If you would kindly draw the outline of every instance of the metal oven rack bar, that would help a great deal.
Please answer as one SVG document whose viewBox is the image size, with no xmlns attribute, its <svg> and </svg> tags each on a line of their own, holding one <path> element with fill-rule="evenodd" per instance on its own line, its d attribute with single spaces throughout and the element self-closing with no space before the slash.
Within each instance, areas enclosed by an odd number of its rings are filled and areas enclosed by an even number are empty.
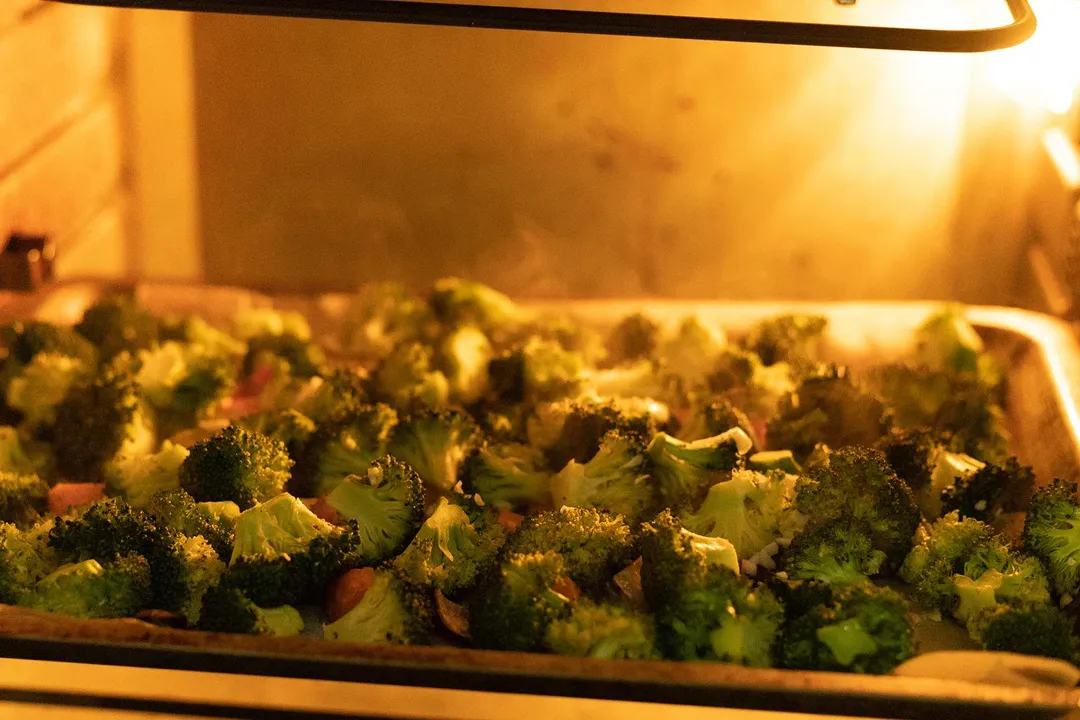
<svg viewBox="0 0 1080 720">
<path fill-rule="evenodd" d="M 60 0 L 82 4 L 146 9 L 173 10 L 483 28 L 775 44 L 960 53 L 984 52 L 1019 45 L 1035 32 L 1036 18 L 1027 0 L 1005 0 L 1013 22 L 997 27 L 957 30 L 832 24 L 582 10 L 499 6 L 446 2 L 420 2 L 405 0 Z"/>
</svg>

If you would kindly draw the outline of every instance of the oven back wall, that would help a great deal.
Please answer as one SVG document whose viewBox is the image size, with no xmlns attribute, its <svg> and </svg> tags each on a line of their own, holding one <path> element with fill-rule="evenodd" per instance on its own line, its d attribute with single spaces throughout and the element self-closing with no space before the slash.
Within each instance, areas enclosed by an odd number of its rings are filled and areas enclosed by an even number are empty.
<svg viewBox="0 0 1080 720">
<path fill-rule="evenodd" d="M 968 147 L 973 66 L 967 57 L 631 39 L 196 15 L 193 28 L 201 226 L 206 279 L 276 286 L 350 288 L 362 281 L 389 277 L 420 286 L 450 272 L 477 277 L 515 294 L 538 296 L 652 295 L 736 298 L 873 298 L 942 297 L 1000 301 L 1014 273 L 1021 217 L 994 194 L 970 193 L 970 157 L 977 154 L 984 190 L 1010 181 L 984 175 L 988 167 L 1016 174 L 1015 157 L 989 157 Z M 983 229 L 958 232 L 960 198 L 977 206 Z M 985 242 L 988 229 L 997 229 L 991 253 Z M 776 11 L 786 0 L 761 4 Z"/>
</svg>

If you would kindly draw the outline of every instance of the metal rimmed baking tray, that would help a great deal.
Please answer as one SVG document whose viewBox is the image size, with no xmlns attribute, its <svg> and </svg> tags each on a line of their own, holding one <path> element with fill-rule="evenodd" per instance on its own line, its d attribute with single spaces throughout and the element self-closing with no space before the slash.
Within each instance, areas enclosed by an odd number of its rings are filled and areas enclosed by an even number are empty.
<svg viewBox="0 0 1080 720">
<path fill-rule="evenodd" d="M 0 657 L 342 681 L 495 692 L 886 717 L 1013 718 L 1062 716 L 1078 707 L 1080 691 L 1038 684 L 1012 686 L 960 681 L 946 678 L 884 677 L 753 669 L 710 663 L 607 661 L 443 647 L 364 646 L 305 638 L 270 638 L 222 635 L 162 628 L 132 620 L 81 621 L 0 605 Z M 1009 308 L 971 307 L 967 314 L 1007 373 L 1006 405 L 1014 452 L 1034 467 L 1040 479 L 1080 477 L 1080 346 L 1067 325 L 1046 316 Z M 910 344 L 911 333 L 936 306 L 928 303 L 742 303 L 642 301 L 528 303 L 537 310 L 568 313 L 601 326 L 613 323 L 629 311 L 643 311 L 662 322 L 673 322 L 692 311 L 736 334 L 763 318 L 783 312 L 815 312 L 830 319 L 825 352 L 830 359 L 856 365 L 895 357 Z M 308 313 L 317 334 L 333 332 L 348 300 L 341 296 L 275 298 L 234 289 L 141 285 L 137 293 L 156 311 L 200 312 L 212 319 L 225 320 L 241 307 L 272 302 Z M 98 284 L 71 284 L 35 297 L 0 297 L 0 316 L 33 316 L 62 321 L 74 320 L 102 289 Z M 952 640 L 927 637 L 926 649 L 947 648 Z"/>
</svg>

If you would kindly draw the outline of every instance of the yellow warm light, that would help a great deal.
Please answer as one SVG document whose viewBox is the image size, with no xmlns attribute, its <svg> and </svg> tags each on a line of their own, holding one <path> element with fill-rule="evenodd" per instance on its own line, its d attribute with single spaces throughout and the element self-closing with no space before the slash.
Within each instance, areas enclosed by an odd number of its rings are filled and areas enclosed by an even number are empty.
<svg viewBox="0 0 1080 720">
<path fill-rule="evenodd" d="M 1061 114 L 1067 113 L 1073 105 L 1077 89 L 1080 85 L 1080 43 L 1076 42 L 1080 34 L 1080 0 L 1031 0 L 1038 22 L 1038 27 L 1033 37 L 1021 45 L 994 53 L 988 60 L 991 76 L 996 87 L 1019 103 Z"/>
</svg>

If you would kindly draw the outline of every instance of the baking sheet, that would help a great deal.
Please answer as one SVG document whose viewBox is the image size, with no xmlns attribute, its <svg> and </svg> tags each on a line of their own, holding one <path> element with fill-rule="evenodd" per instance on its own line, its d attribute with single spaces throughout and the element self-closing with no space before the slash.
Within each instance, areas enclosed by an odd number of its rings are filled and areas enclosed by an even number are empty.
<svg viewBox="0 0 1080 720">
<path fill-rule="evenodd" d="M 1002 686 L 934 678 L 877 677 L 745 668 L 711 663 L 609 661 L 443 647 L 364 646 L 301 638 L 266 638 L 171 630 L 131 620 L 81 621 L 0 605 L 0 655 L 8 657 L 331 680 L 516 693 L 886 717 L 1059 717 L 1078 706 L 1080 691 L 1043 686 Z M 1041 482 L 1056 477 L 1080 480 L 1080 414 L 1076 395 L 1080 384 L 1080 348 L 1066 325 L 1046 316 L 1008 308 L 972 307 L 967 314 L 1008 374 L 1006 404 L 1014 453 L 1033 466 Z M 594 301 L 585 303 L 526 303 L 538 311 L 565 312 L 599 325 L 612 324 L 628 312 L 643 311 L 665 324 L 693 312 L 737 334 L 761 319 L 784 312 L 813 312 L 829 317 L 829 332 L 824 351 L 827 358 L 855 365 L 895 357 L 910 345 L 911 333 L 935 306 L 927 303 L 723 303 Z M 311 318 L 316 335 L 332 333 L 342 316 L 347 298 L 338 296 L 272 298 L 231 288 L 140 285 L 139 296 L 157 312 L 197 312 L 222 322 L 244 307 L 271 304 L 301 310 Z M 10 299 L 0 311 L 64 322 L 74 321 L 102 289 L 98 284 L 71 284 L 39 297 Z M 931 632 L 922 649 L 954 648 L 964 633 Z"/>
</svg>

